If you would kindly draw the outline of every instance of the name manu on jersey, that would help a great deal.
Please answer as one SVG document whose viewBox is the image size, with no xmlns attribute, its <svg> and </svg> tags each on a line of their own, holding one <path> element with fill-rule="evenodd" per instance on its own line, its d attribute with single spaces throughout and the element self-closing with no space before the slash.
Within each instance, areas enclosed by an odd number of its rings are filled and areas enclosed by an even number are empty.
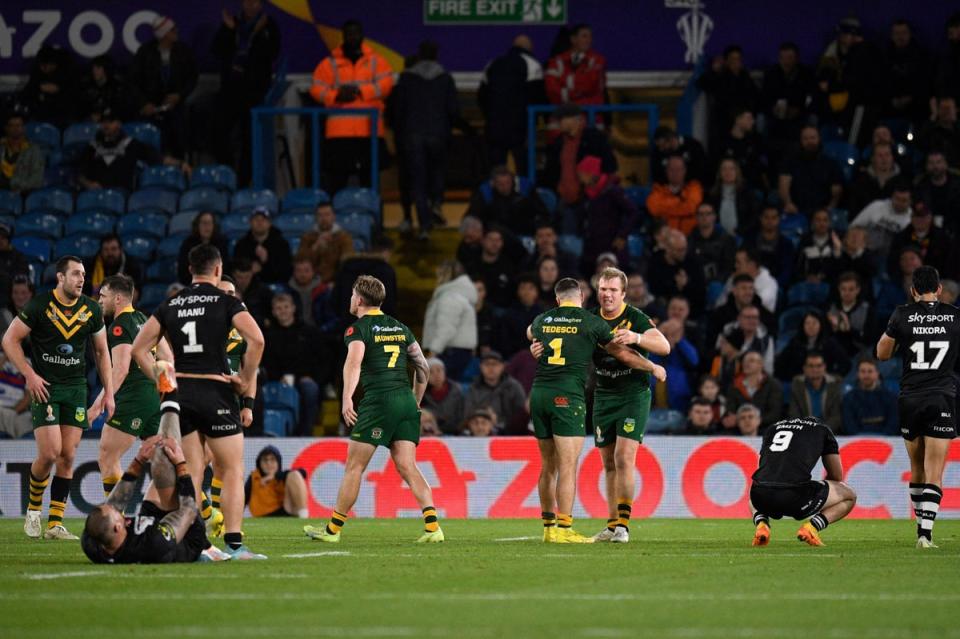
<svg viewBox="0 0 960 639">
<path fill-rule="evenodd" d="M 374 335 L 374 343 L 391 342 L 406 342 L 406 335 L 402 333 L 404 327 L 396 326 L 384 327 L 376 325 L 372 327 L 372 331 L 376 333 L 385 332 L 392 333 L 401 332 L 400 334 L 386 335 Z"/>
<path fill-rule="evenodd" d="M 954 322 L 954 314 L 930 315 L 915 313 L 908 316 L 907 321 L 911 324 L 919 323 L 944 322 Z M 911 332 L 915 335 L 928 335 L 941 334 L 945 335 L 947 332 L 945 327 L 941 325 L 939 326 L 911 326 Z"/>
</svg>

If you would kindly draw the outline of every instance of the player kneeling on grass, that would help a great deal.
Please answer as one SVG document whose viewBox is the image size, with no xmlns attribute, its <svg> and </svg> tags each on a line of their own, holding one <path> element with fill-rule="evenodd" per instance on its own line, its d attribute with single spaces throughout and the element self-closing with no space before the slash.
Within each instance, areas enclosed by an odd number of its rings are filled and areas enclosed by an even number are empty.
<svg viewBox="0 0 960 639">
<path fill-rule="evenodd" d="M 856 493 L 842 481 L 843 471 L 837 441 L 830 429 L 819 419 L 811 417 L 778 421 L 766 429 L 761 447 L 758 471 L 754 473 L 750 496 L 751 505 L 754 512 L 753 520 L 756 527 L 753 546 L 766 546 L 771 536 L 769 520 L 790 516 L 797 520 L 811 518 L 797 531 L 797 539 L 813 546 L 823 546 L 819 533 L 830 523 L 838 521 L 850 513 L 856 502 Z M 827 479 L 818 481 L 812 480 L 811 472 L 821 458 Z"/>
<path fill-rule="evenodd" d="M 245 485 L 245 500 L 253 517 L 286 516 L 309 517 L 306 505 L 307 493 L 305 479 L 305 472 L 301 469 L 282 470 L 282 459 L 280 451 L 275 446 L 267 446 L 260 451 L 256 459 L 256 468 L 247 479 Z"/>
<path fill-rule="evenodd" d="M 95 563 L 178 563 L 228 560 L 231 556 L 211 545 L 197 507 L 195 490 L 178 441 L 172 437 L 162 438 L 159 434 L 143 442 L 135 458 L 104 504 L 95 507 L 88 517 L 81 539 L 81 545 L 88 558 Z M 148 462 L 155 482 L 151 486 L 136 518 L 126 519 L 123 513 Z"/>
</svg>

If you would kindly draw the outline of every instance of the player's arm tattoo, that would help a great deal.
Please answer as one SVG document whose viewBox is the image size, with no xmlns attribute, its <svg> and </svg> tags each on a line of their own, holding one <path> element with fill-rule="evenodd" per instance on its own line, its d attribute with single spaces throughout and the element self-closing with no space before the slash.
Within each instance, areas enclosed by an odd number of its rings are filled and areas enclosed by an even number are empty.
<svg viewBox="0 0 960 639">
<path fill-rule="evenodd" d="M 176 473 L 173 465 L 167 457 L 162 448 L 158 447 L 154 452 L 151 461 L 151 475 L 156 488 L 159 490 L 172 488 L 176 482 Z"/>
<path fill-rule="evenodd" d="M 126 506 L 134 494 L 137 483 L 143 472 L 143 463 L 136 456 L 126 471 L 123 475 L 121 481 L 117 483 L 107 499 L 106 504 L 112 506 L 121 512 L 125 511 Z"/>
<path fill-rule="evenodd" d="M 424 355 L 420 346 L 417 342 L 413 342 L 407 349 L 408 359 L 414 369 L 414 383 L 413 388 L 418 404 L 421 401 L 426 389 L 429 376 L 429 365 Z"/>
<path fill-rule="evenodd" d="M 196 500 L 196 495 L 191 477 L 186 471 L 185 461 L 176 466 L 176 484 L 179 497 L 179 507 L 174 511 L 166 515 L 160 522 L 161 526 L 166 526 L 175 533 L 177 542 L 182 541 L 190 527 L 196 519 L 199 513 Z"/>
</svg>

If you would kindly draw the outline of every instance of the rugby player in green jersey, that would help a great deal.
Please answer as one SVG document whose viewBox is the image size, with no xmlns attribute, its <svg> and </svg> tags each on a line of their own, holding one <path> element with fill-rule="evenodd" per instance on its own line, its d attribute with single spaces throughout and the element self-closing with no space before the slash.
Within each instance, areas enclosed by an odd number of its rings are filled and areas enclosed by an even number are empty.
<svg viewBox="0 0 960 639">
<path fill-rule="evenodd" d="M 416 449 L 420 436 L 420 404 L 427 385 L 430 367 L 409 327 L 379 310 L 386 294 L 383 282 L 371 276 L 361 275 L 354 283 L 349 312 L 359 319 L 346 330 L 344 337 L 348 350 L 343 373 L 342 415 L 347 425 L 352 427 L 344 475 L 338 493 L 335 509 L 328 523 L 323 527 L 305 526 L 303 531 L 311 538 L 326 542 L 339 542 L 341 529 L 359 494 L 362 475 L 378 446 L 388 447 L 397 471 L 411 490 L 423 512 L 424 530 L 417 543 L 443 542 L 444 538 L 433 503 L 431 489 L 416 463 Z M 358 407 L 354 409 L 353 396 L 359 382 L 365 394 Z M 408 364 L 415 370 L 412 391 L 407 371 Z"/>
<path fill-rule="evenodd" d="M 89 427 L 87 419 L 87 384 L 85 374 L 85 352 L 88 338 L 92 340 L 97 369 L 104 389 L 103 406 L 109 419 L 113 415 L 115 406 L 108 345 L 100 307 L 92 298 L 82 294 L 85 273 L 82 261 L 74 256 L 64 256 L 56 262 L 57 287 L 50 292 L 37 294 L 19 313 L 3 336 L 3 351 L 14 366 L 23 373 L 30 398 L 37 454 L 30 471 L 30 493 L 24 529 L 28 537 L 73 540 L 79 539 L 67 531 L 62 522 L 73 474 L 73 462 L 83 430 Z M 54 467 L 47 530 L 42 532 L 40 523 L 43 495 Z M 21 342 L 30 339 L 32 363 L 28 363 Z"/>
<path fill-rule="evenodd" d="M 131 344 L 148 317 L 133 308 L 134 282 L 128 275 L 118 274 L 104 278 L 99 291 L 100 305 L 104 315 L 113 319 L 107 330 L 107 338 L 112 364 L 112 380 L 116 395 L 116 412 L 105 422 L 100 439 L 98 460 L 104 492 L 107 498 L 122 476 L 121 458 L 138 438 L 144 440 L 157 434 L 160 422 L 160 396 L 155 384 L 147 378 L 131 358 Z M 91 423 L 102 414 L 104 394 L 101 392 L 86 412 Z M 164 339 L 158 345 L 159 359 L 172 361 L 173 355 Z"/>
<path fill-rule="evenodd" d="M 653 373 L 662 381 L 666 378 L 664 370 L 636 352 L 616 342 L 609 325 L 598 316 L 582 308 L 583 296 L 578 281 L 565 277 L 556 284 L 555 291 L 558 307 L 539 315 L 527 330 L 527 337 L 543 344 L 529 401 L 531 416 L 540 451 L 542 464 L 538 488 L 541 503 L 545 542 L 562 543 L 592 543 L 594 538 L 581 535 L 572 529 L 572 514 L 575 497 L 577 462 L 584 443 L 586 410 L 585 390 L 588 367 L 598 346 L 602 346 L 610 355 L 630 367 Z"/>
</svg>

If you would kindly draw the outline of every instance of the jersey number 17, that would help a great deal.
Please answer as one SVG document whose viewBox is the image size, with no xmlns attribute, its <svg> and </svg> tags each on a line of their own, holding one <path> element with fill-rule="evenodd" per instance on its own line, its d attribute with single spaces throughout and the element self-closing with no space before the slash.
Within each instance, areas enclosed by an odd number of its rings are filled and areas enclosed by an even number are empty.
<svg viewBox="0 0 960 639">
<path fill-rule="evenodd" d="M 916 359 L 910 365 L 911 370 L 938 370 L 948 352 L 950 344 L 948 341 L 932 341 L 928 343 L 924 342 L 916 342 L 910 346 L 910 350 L 916 355 Z M 926 362 L 926 351 L 927 347 L 936 352 L 932 362 Z"/>
</svg>

